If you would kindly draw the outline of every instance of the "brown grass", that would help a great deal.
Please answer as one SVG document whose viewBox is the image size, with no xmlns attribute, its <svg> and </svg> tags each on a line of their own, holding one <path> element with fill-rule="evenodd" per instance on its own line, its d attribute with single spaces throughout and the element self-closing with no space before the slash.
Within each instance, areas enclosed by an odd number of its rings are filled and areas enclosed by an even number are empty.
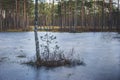
<svg viewBox="0 0 120 80">
<path fill-rule="evenodd" d="M 49 58 L 46 56 L 40 59 L 37 60 L 33 59 L 35 60 L 31 60 L 27 62 L 26 62 L 22 64 L 25 64 L 33 66 L 41 67 L 42 66 L 49 67 L 53 67 L 66 66 L 71 66 L 84 65 L 85 63 L 81 60 L 79 59 L 81 58 L 74 58 L 74 57 L 75 52 L 73 48 L 72 51 L 71 49 L 69 53 L 66 57 L 65 55 L 61 53 L 62 54 L 55 54 L 51 56 L 49 56 Z"/>
</svg>

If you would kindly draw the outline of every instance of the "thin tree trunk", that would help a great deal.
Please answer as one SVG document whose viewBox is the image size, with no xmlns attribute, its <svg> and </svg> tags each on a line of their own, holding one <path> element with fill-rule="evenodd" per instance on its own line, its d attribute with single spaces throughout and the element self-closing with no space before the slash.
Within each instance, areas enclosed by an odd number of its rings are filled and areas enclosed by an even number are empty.
<svg viewBox="0 0 120 80">
<path fill-rule="evenodd" d="M 68 22 L 69 32 L 71 30 L 70 21 L 71 18 L 70 17 L 71 14 L 70 9 L 70 0 L 68 3 Z"/>
<path fill-rule="evenodd" d="M 63 0 L 63 9 L 62 7 L 63 11 L 63 31 L 65 31 L 65 26 L 66 28 L 65 23 L 65 0 Z"/>
<path fill-rule="evenodd" d="M 24 6 L 23 9 L 24 7 L 23 12 L 23 27 L 22 25 L 23 29 L 27 30 L 26 29 L 26 25 L 27 27 L 26 22 L 27 24 L 26 17 L 27 17 L 26 12 L 26 0 L 24 0 L 23 3 Z"/>
<path fill-rule="evenodd" d="M 110 32 L 112 29 L 112 3 L 113 5 L 112 0 L 109 0 L 109 7 L 110 5 L 109 10 L 109 24 L 108 22 L 109 26 Z"/>
<path fill-rule="evenodd" d="M 103 0 L 102 7 L 102 21 L 101 19 L 102 23 L 101 25 L 102 27 L 102 31 L 104 28 L 104 20 L 105 22 L 104 17 L 105 19 L 104 12 L 104 6 L 105 0 Z"/>
<path fill-rule="evenodd" d="M 96 1 L 94 0 L 93 4 L 94 6 L 94 18 L 93 16 L 94 20 L 93 19 L 94 22 L 93 27 L 95 32 L 96 28 L 96 16 L 95 9 L 96 11 L 95 4 L 96 6 Z"/>
<path fill-rule="evenodd" d="M 51 27 L 52 31 L 54 27 L 54 0 L 52 1 L 52 5 L 51 16 L 51 25 L 52 29 Z"/>
<path fill-rule="evenodd" d="M 74 19 L 74 31 L 76 31 L 77 25 L 77 8 L 78 4 L 77 6 L 77 0 L 75 2 L 75 8 L 74 12 L 75 10 Z"/>
<path fill-rule="evenodd" d="M 69 30 L 71 33 L 72 29 L 72 7 L 71 2 L 73 1 L 70 0 L 69 3 L 69 26 L 70 28 Z"/>
<path fill-rule="evenodd" d="M 0 9 L 0 31 L 2 31 L 2 9 Z"/>
<path fill-rule="evenodd" d="M 120 0 L 118 0 L 118 9 L 117 12 L 118 14 L 117 17 L 118 15 L 117 20 L 117 28 L 119 33 L 120 31 Z"/>
<path fill-rule="evenodd" d="M 60 29 L 62 32 L 62 23 L 63 25 L 62 20 L 62 1 L 60 1 L 60 17 L 59 15 L 60 23 Z"/>
<path fill-rule="evenodd" d="M 36 50 L 36 56 L 38 62 L 41 58 L 40 57 L 40 54 L 39 43 L 37 31 L 38 25 L 38 0 L 35 0 L 35 25 L 34 30 L 35 38 Z M 40 62 L 36 63 L 39 64 L 39 63 Z"/>
<path fill-rule="evenodd" d="M 68 22 L 67 17 L 67 4 L 66 0 L 65 0 L 64 5 L 64 21 L 65 19 L 64 24 L 64 31 L 68 30 L 68 26 L 67 23 L 68 25 L 67 20 Z"/>
<path fill-rule="evenodd" d="M 18 0 L 16 0 L 16 23 L 15 21 L 16 27 L 15 25 L 16 29 L 18 29 L 18 7 L 17 9 L 18 4 Z"/>
<path fill-rule="evenodd" d="M 85 13 L 84 4 L 84 0 L 82 0 L 82 5 L 81 18 L 81 23 L 82 23 L 81 27 L 82 27 L 86 26 L 84 25 L 85 17 Z"/>
</svg>

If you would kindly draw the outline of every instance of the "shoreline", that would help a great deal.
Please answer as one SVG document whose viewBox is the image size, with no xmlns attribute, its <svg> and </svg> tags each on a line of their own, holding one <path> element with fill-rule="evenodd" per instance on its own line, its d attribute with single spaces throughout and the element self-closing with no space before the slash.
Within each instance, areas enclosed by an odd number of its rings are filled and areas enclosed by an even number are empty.
<svg viewBox="0 0 120 80">
<path fill-rule="evenodd" d="M 66 32 L 75 33 L 88 32 L 120 32 L 120 29 L 115 28 L 111 28 L 111 29 L 107 27 L 107 28 L 104 27 L 103 29 L 99 27 L 94 28 L 90 27 L 92 28 L 84 27 L 86 28 L 81 27 L 71 28 L 71 29 L 67 27 L 65 28 L 66 27 L 62 28 L 57 26 L 52 27 L 52 26 L 47 27 L 49 26 L 43 26 L 45 27 L 40 27 L 38 28 L 38 32 Z M 10 29 L 4 30 L 0 30 L 0 32 L 34 32 L 34 26 L 31 26 L 25 29 L 20 29 L 22 28 L 18 29 Z"/>
</svg>

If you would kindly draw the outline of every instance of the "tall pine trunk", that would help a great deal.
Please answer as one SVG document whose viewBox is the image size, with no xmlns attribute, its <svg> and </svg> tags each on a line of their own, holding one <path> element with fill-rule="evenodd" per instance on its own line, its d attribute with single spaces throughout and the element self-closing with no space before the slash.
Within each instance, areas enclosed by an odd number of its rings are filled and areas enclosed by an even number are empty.
<svg viewBox="0 0 120 80">
<path fill-rule="evenodd" d="M 35 39 L 36 51 L 37 64 L 39 64 L 39 63 L 40 58 L 41 60 L 40 55 L 39 43 L 37 30 L 38 28 L 38 0 L 35 0 L 35 22 L 34 31 Z"/>
<path fill-rule="evenodd" d="M 75 8 L 74 12 L 75 10 L 74 15 L 74 30 L 72 31 L 76 31 L 77 25 L 77 8 L 78 4 L 77 6 L 77 0 L 75 2 Z"/>
<path fill-rule="evenodd" d="M 117 19 L 117 29 L 119 33 L 120 31 L 120 0 L 118 0 L 118 5 L 117 16 L 118 16 Z"/>
<path fill-rule="evenodd" d="M 24 5 L 23 10 L 23 27 L 22 25 L 23 29 L 27 30 L 26 29 L 26 22 L 27 24 L 26 19 L 26 0 L 23 1 L 23 7 Z"/>
</svg>

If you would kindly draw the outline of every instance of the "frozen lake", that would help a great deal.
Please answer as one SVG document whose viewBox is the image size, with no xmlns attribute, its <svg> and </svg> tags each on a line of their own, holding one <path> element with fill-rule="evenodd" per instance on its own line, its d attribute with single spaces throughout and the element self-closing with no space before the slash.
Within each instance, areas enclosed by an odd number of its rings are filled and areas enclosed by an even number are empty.
<svg viewBox="0 0 120 80">
<path fill-rule="evenodd" d="M 8 32 L 2 33 L 1 31 L 0 36 L 0 80 L 120 80 L 120 34 L 113 32 L 98 32 L 94 33 L 90 32 L 82 33 L 51 33 L 58 37 L 57 38 L 58 43 L 60 46 L 64 51 L 68 51 L 73 48 L 74 48 L 76 53 L 79 54 L 81 59 L 84 60 L 84 61 L 86 65 L 84 66 L 82 65 L 74 67 L 61 67 L 49 69 L 44 67 L 39 68 L 39 69 L 29 66 L 20 64 L 22 62 L 29 60 L 35 56 L 35 50 L 34 33 L 32 32 Z M 26 58 L 18 58 L 17 56 L 21 55 L 22 54 L 23 54 L 27 56 Z M 38 32 L 39 36 L 43 34 L 45 34 L 45 32 Z"/>
</svg>

